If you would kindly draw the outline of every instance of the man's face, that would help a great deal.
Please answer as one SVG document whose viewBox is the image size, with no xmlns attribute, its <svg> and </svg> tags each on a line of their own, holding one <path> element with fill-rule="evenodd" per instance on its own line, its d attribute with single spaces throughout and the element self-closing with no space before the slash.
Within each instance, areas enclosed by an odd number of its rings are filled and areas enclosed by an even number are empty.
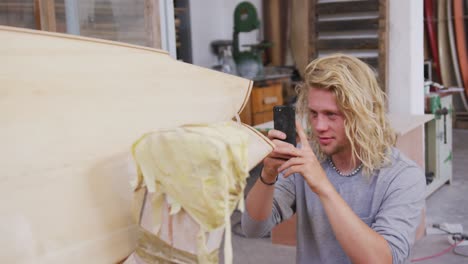
<svg viewBox="0 0 468 264">
<path fill-rule="evenodd" d="M 331 91 L 321 89 L 311 88 L 309 91 L 308 98 L 309 118 L 313 127 L 313 131 L 317 138 L 321 150 L 327 155 L 331 156 L 337 154 L 351 152 L 350 144 L 345 134 L 344 117 L 338 107 L 335 96 Z"/>
</svg>

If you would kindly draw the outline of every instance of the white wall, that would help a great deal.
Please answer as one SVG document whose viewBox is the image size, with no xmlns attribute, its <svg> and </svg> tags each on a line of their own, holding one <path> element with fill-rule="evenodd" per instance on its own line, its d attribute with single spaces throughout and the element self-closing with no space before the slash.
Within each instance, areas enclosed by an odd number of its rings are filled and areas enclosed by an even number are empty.
<svg viewBox="0 0 468 264">
<path fill-rule="evenodd" d="M 233 15 L 235 7 L 244 0 L 190 0 L 191 37 L 192 43 L 192 54 L 193 64 L 205 67 L 211 67 L 217 63 L 217 57 L 211 52 L 210 43 L 215 40 L 232 40 L 233 28 Z M 258 37 L 260 31 L 256 30 L 251 33 L 240 33 L 240 44 L 257 43 L 263 39 Z M 261 0 L 249 0 L 256 7 L 259 18 L 262 24 L 262 7 Z M 260 28 L 264 27 L 261 23 Z"/>
<path fill-rule="evenodd" d="M 161 48 L 169 52 L 170 56 L 176 59 L 176 43 L 175 36 L 174 5 L 173 0 L 161 0 L 159 3 L 160 25 L 161 27 Z"/>
<path fill-rule="evenodd" d="M 392 0 L 388 2 L 389 14 L 389 23 L 388 68 L 388 85 L 389 113 L 415 114 L 424 114 L 424 89 L 423 64 L 424 60 L 423 47 L 423 0 Z"/>
</svg>

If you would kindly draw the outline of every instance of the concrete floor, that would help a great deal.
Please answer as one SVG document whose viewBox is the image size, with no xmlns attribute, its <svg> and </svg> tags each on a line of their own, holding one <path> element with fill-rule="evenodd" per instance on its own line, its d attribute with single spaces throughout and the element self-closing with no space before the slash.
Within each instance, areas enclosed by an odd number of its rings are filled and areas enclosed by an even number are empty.
<svg viewBox="0 0 468 264">
<path fill-rule="evenodd" d="M 435 223 L 455 223 L 462 224 L 464 232 L 468 234 L 468 130 L 454 129 L 453 136 L 453 181 L 451 185 L 446 184 L 430 196 L 427 200 L 427 212 L 426 221 L 428 225 Z M 238 230 L 238 226 L 234 225 L 232 240 L 234 255 L 234 263 L 243 264 L 276 264 L 295 263 L 295 248 L 290 246 L 272 245 L 269 238 L 255 239 L 248 239 L 235 234 Z M 437 254 L 450 246 L 447 240 L 447 235 L 427 235 L 415 243 L 411 254 L 410 259 L 420 258 Z M 435 258 L 413 263 L 422 263 L 427 264 L 438 263 L 451 264 L 468 263 L 468 257 L 464 257 L 456 255 L 451 251 L 447 253 Z M 457 251 L 461 253 L 468 254 L 468 246 L 458 246 Z M 239 219 L 239 213 L 234 213 L 232 219 L 235 224 Z M 412 263 L 409 259 L 406 263 Z M 223 263 L 221 255 L 221 263 Z"/>
</svg>

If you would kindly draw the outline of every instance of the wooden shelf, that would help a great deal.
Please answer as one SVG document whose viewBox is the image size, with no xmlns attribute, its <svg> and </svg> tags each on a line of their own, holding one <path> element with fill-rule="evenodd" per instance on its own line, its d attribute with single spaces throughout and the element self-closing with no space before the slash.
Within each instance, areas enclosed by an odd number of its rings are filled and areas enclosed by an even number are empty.
<svg viewBox="0 0 468 264">
<path fill-rule="evenodd" d="M 317 5 L 317 12 L 322 15 L 333 14 L 345 13 L 356 12 L 379 12 L 379 2 L 374 0 L 365 0 L 363 1 L 351 1 L 345 2 L 347 1 L 321 3 Z"/>
<path fill-rule="evenodd" d="M 434 115 L 430 114 L 416 115 L 394 114 L 388 114 L 388 117 L 391 125 L 397 134 L 398 135 L 403 135 L 433 119 Z"/>
</svg>

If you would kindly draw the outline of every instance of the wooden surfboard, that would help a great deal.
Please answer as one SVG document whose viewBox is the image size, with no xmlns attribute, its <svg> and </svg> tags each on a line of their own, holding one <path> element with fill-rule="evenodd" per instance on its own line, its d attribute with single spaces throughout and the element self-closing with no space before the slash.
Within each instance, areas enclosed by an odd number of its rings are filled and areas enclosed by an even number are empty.
<svg viewBox="0 0 468 264">
<path fill-rule="evenodd" d="M 447 15 L 448 21 L 447 19 L 448 25 L 448 35 L 450 47 L 452 63 L 454 71 L 456 86 L 461 87 L 463 87 L 462 82 L 458 60 L 458 51 L 457 53 L 455 34 L 453 22 L 454 21 L 453 16 L 453 0 L 450 0 L 446 2 L 447 6 Z"/>
<path fill-rule="evenodd" d="M 455 78 L 453 74 L 453 64 L 451 60 L 450 48 L 449 43 L 448 37 L 447 14 L 447 0 L 438 0 L 438 20 L 437 24 L 438 28 L 438 46 L 440 63 L 440 67 L 443 83 L 444 86 L 449 87 L 455 85 Z"/>
<path fill-rule="evenodd" d="M 454 18 L 455 26 L 457 50 L 458 54 L 458 61 L 459 61 L 461 77 L 463 86 L 465 90 L 465 94 L 468 98 L 468 53 L 467 48 L 465 28 L 464 19 L 464 5 L 463 0 L 454 0 L 453 5 Z"/>
<path fill-rule="evenodd" d="M 465 15 L 464 21 L 465 19 L 465 27 L 466 31 L 465 33 L 468 40 L 468 17 L 467 19 L 468 11 L 468 0 L 465 0 L 464 7 L 465 7 L 464 11 Z"/>
<path fill-rule="evenodd" d="M 440 63 L 438 54 L 437 35 L 435 23 L 435 15 L 433 9 L 433 0 L 424 0 L 424 11 L 426 27 L 426 31 L 428 36 L 429 44 L 433 61 L 433 64 L 435 72 L 440 82 L 442 78 L 440 71 Z M 436 81 L 438 80 L 433 80 Z"/>
<path fill-rule="evenodd" d="M 133 142 L 146 133 L 160 128 L 171 128 L 184 124 L 221 122 L 230 120 L 244 108 L 251 90 L 252 81 L 174 60 L 164 51 L 115 42 L 0 26 L 0 55 L 2 61 L 0 68 L 0 143 L 2 150 L 0 157 L 0 263 L 116 263 L 127 257 L 135 249 L 136 227 L 132 213 L 133 191 L 129 183 L 136 173 L 130 153 Z M 250 169 L 261 161 L 272 149 L 272 143 L 249 126 L 242 126 L 250 136 L 249 153 Z"/>
<path fill-rule="evenodd" d="M 446 1 L 447 17 L 448 38 L 450 47 L 451 63 L 452 63 L 454 80 L 454 86 L 459 87 L 463 87 L 458 60 L 458 54 L 456 46 L 456 42 L 455 38 L 453 20 L 453 0 Z M 453 103 L 454 107 L 457 112 L 464 111 L 468 111 L 466 104 L 465 93 L 455 93 L 453 96 Z"/>
<path fill-rule="evenodd" d="M 424 52 L 424 61 L 429 60 L 430 58 L 427 38 L 427 34 L 423 34 L 423 38 Z"/>
<path fill-rule="evenodd" d="M 463 87 L 458 60 L 458 56 L 455 38 L 453 23 L 453 1 L 451 0 L 446 1 L 447 6 L 446 11 L 447 9 L 447 27 L 448 37 L 450 48 L 450 54 L 453 71 L 453 75 L 454 79 L 452 84 L 457 87 Z M 453 96 L 453 106 L 457 112 L 463 111 L 467 111 L 466 106 L 465 92 L 461 93 L 455 93 Z"/>
</svg>

